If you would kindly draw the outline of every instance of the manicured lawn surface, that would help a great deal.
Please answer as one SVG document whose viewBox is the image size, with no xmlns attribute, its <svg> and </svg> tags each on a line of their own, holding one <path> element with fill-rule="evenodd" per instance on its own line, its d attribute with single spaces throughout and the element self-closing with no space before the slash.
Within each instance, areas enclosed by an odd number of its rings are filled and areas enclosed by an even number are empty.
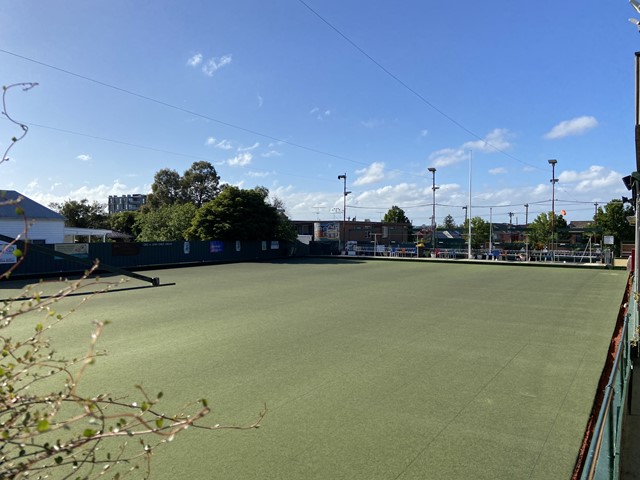
<svg viewBox="0 0 640 480">
<path fill-rule="evenodd" d="M 112 320 L 99 344 L 110 352 L 93 367 L 85 388 L 122 394 L 134 392 L 132 385 L 141 383 L 152 392 L 163 390 L 166 411 L 175 410 L 186 401 L 206 397 L 213 409 L 208 423 L 250 423 L 266 403 L 269 411 L 259 430 L 206 432 L 189 429 L 154 457 L 154 478 L 292 479 L 569 479 L 587 420 L 627 278 L 626 271 L 392 261 L 339 261 L 307 259 L 287 262 L 234 264 L 146 272 L 173 286 L 112 292 L 93 299 L 54 331 L 56 348 L 69 354 L 84 352 L 93 319 Z M 12 283 L 0 284 L 4 298 Z"/>
</svg>

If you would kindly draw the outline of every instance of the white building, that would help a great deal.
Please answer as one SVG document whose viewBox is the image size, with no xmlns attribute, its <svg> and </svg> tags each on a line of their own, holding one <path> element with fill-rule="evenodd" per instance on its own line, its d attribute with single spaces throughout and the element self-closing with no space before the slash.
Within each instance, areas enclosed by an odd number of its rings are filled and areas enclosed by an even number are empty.
<svg viewBox="0 0 640 480">
<path fill-rule="evenodd" d="M 64 243 L 65 237 L 65 220 L 63 216 L 15 191 L 0 191 L 0 234 L 13 238 L 25 238 L 25 230 L 27 230 L 26 236 L 32 243 L 45 243 L 49 244 Z M 24 216 L 16 212 L 17 209 L 22 209 Z"/>
</svg>

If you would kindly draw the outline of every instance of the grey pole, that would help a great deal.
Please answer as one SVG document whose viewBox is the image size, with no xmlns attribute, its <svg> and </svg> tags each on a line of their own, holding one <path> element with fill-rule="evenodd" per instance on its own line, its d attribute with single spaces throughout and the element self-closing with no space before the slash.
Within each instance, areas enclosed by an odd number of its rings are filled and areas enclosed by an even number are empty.
<svg viewBox="0 0 640 480">
<path fill-rule="evenodd" d="M 436 189 L 435 182 L 435 176 L 436 168 L 432 167 L 427 168 L 432 174 L 432 216 L 431 220 L 432 238 L 432 250 L 435 250 L 436 246 L 435 244 L 436 240 L 435 225 L 435 193 Z"/>
</svg>

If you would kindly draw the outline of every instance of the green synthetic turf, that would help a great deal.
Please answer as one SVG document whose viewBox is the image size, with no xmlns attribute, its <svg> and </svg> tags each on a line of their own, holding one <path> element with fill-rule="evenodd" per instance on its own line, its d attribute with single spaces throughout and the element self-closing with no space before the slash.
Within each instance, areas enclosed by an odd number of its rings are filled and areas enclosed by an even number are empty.
<svg viewBox="0 0 640 480">
<path fill-rule="evenodd" d="M 288 262 L 231 264 L 146 272 L 173 286 L 113 292 L 94 298 L 55 330 L 53 339 L 60 350 L 82 352 L 87 342 L 92 320 L 112 320 L 99 344 L 110 352 L 96 364 L 85 387 L 120 394 L 133 391 L 132 384 L 141 383 L 152 392 L 163 390 L 167 412 L 187 401 L 206 397 L 214 410 L 208 423 L 245 423 L 253 421 L 266 402 L 269 411 L 260 429 L 248 431 L 186 431 L 154 458 L 154 479 L 295 479 L 567 479 L 571 475 L 628 275 L 623 270 L 581 269 L 385 261 L 338 261 L 308 259 Z"/>
</svg>

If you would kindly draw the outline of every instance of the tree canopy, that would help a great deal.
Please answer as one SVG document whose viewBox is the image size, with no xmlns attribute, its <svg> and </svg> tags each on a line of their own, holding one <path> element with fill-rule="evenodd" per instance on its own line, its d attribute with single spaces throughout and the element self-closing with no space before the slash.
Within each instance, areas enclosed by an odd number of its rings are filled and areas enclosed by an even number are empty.
<svg viewBox="0 0 640 480">
<path fill-rule="evenodd" d="M 214 199 L 204 205 L 197 211 L 188 235 L 190 239 L 249 240 L 265 240 L 277 238 L 280 219 L 278 210 L 267 202 L 263 191 L 255 189 L 249 190 L 243 189 L 233 186 L 228 186 Z"/>
<path fill-rule="evenodd" d="M 91 204 L 86 198 L 79 201 L 73 200 L 68 200 L 63 203 L 50 203 L 49 207 L 64 216 L 66 226 L 80 228 L 108 228 L 108 217 L 105 210 L 105 205 L 95 201 Z"/>
<path fill-rule="evenodd" d="M 220 178 L 212 164 L 205 161 L 197 161 L 192 164 L 190 168 L 186 170 L 182 176 L 175 170 L 165 168 L 160 170 L 155 174 L 152 186 L 152 192 L 149 196 L 148 201 L 149 208 L 158 208 L 179 203 L 193 203 L 197 208 L 214 199 L 220 190 L 219 182 Z"/>
<path fill-rule="evenodd" d="M 394 205 L 388 211 L 384 216 L 383 222 L 390 223 L 411 223 L 411 222 L 406 215 L 403 209 L 399 207 Z"/>
<path fill-rule="evenodd" d="M 452 215 L 451 216 L 450 214 L 445 217 L 442 225 L 440 226 L 445 230 L 453 230 L 457 228 L 455 221 Z"/>
<path fill-rule="evenodd" d="M 615 249 L 617 253 L 620 242 L 634 240 L 634 229 L 626 218 L 633 215 L 633 210 L 630 206 L 625 206 L 621 200 L 617 199 L 613 199 L 603 207 L 599 207 L 594 219 L 594 223 L 592 225 L 596 231 L 598 240 L 601 240 L 604 235 L 613 235 L 615 243 Z"/>
<path fill-rule="evenodd" d="M 471 244 L 472 248 L 482 248 L 485 243 L 489 241 L 490 229 L 490 224 L 480 217 L 472 217 L 471 220 L 472 233 Z M 464 231 L 468 233 L 468 224 L 469 220 L 467 220 L 464 225 Z"/>
<path fill-rule="evenodd" d="M 559 214 L 555 215 L 553 225 L 554 233 L 552 237 L 552 212 L 542 212 L 530 223 L 528 229 L 529 241 L 533 244 L 535 248 L 542 248 L 545 246 L 549 246 L 552 241 L 556 242 L 568 239 L 568 228 L 567 223 L 563 216 Z"/>
<path fill-rule="evenodd" d="M 164 205 L 157 209 L 151 210 L 139 216 L 137 220 L 137 227 L 139 231 L 136 240 L 144 242 L 155 241 L 178 241 L 187 239 L 187 233 L 196 214 L 197 209 L 195 205 L 191 203 L 186 203 L 182 204 Z"/>
</svg>

